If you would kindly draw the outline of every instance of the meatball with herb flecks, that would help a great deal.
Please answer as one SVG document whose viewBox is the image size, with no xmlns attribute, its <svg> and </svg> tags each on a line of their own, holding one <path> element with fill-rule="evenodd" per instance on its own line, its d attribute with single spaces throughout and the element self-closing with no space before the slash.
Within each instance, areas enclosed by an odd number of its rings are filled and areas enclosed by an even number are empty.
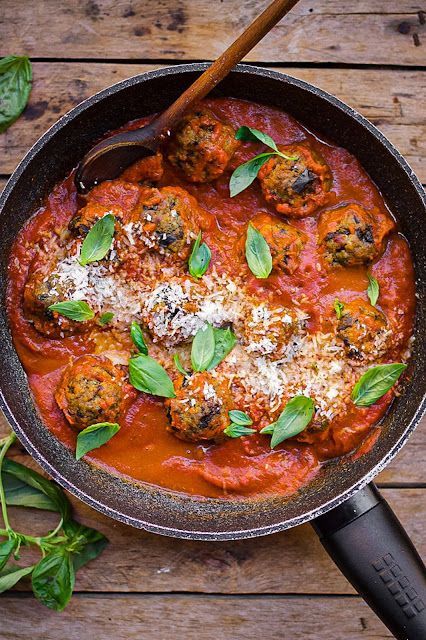
<svg viewBox="0 0 426 640">
<path fill-rule="evenodd" d="M 384 250 L 384 241 L 387 234 L 394 229 L 394 224 L 390 217 L 378 212 L 371 212 L 356 204 L 350 204 L 333 210 L 325 211 L 321 214 L 318 227 L 319 246 L 325 262 L 330 266 L 353 266 L 367 264 L 381 255 Z"/>
<path fill-rule="evenodd" d="M 31 271 L 25 285 L 23 297 L 23 306 L 26 317 L 31 321 L 38 332 L 50 338 L 58 339 L 67 336 L 86 332 L 93 327 L 93 320 L 77 321 L 72 320 L 48 308 L 52 305 L 67 300 L 66 286 L 61 281 L 59 274 L 55 272 L 56 260 L 45 256 L 44 260 L 39 261 L 37 268 Z"/>
<path fill-rule="evenodd" d="M 56 402 L 71 425 L 80 431 L 90 425 L 102 422 L 115 422 L 119 420 L 123 405 L 124 397 L 124 375 L 121 369 L 113 364 L 108 358 L 101 356 L 86 355 L 78 358 L 67 367 L 55 395 Z"/>
<path fill-rule="evenodd" d="M 297 143 L 287 146 L 279 146 L 279 150 L 288 157 L 286 158 L 274 154 L 259 170 L 258 176 L 264 196 L 268 203 L 273 204 L 278 212 L 290 217 L 300 218 L 311 215 L 320 207 L 329 201 L 332 178 L 329 167 L 318 153 L 313 150 L 307 143 Z"/>
<path fill-rule="evenodd" d="M 349 356 L 356 360 L 376 360 L 384 355 L 388 349 L 391 332 L 385 316 L 379 309 L 360 299 L 344 304 L 337 326 L 336 333 L 337 337 L 341 339 Z"/>
<path fill-rule="evenodd" d="M 210 440 L 220 438 L 224 430 L 230 423 L 228 412 L 232 407 L 232 398 L 226 382 L 214 377 L 211 372 L 195 372 L 188 378 L 181 377 L 175 384 L 176 397 L 167 401 L 169 419 L 170 421 L 168 429 L 180 439 L 195 442 Z"/>
<path fill-rule="evenodd" d="M 234 153 L 240 144 L 235 138 L 235 130 L 228 124 L 221 121 L 210 111 L 205 108 L 186 115 L 179 124 L 171 140 L 168 152 L 168 158 L 172 165 L 180 169 L 188 181 L 195 182 L 209 182 L 222 175 Z"/>
<path fill-rule="evenodd" d="M 283 357 L 288 347 L 291 338 L 295 333 L 302 322 L 294 311 L 275 304 L 268 303 L 252 304 L 235 324 L 235 329 L 237 336 L 248 352 L 256 356 L 265 356 L 272 360 L 278 360 Z"/>
<path fill-rule="evenodd" d="M 273 268 L 289 275 L 295 272 L 299 265 L 301 252 L 306 240 L 305 234 L 297 229 L 267 214 L 259 213 L 250 221 L 253 225 L 262 235 L 265 239 L 271 251 Z"/>
<path fill-rule="evenodd" d="M 146 248 L 156 250 L 166 254 L 172 254 L 182 260 L 186 260 L 190 254 L 191 246 L 199 231 L 198 218 L 198 203 L 190 194 L 180 187 L 164 187 L 160 189 L 147 189 L 140 203 L 140 208 L 137 213 L 132 224 L 135 238 L 140 239 Z"/>
</svg>

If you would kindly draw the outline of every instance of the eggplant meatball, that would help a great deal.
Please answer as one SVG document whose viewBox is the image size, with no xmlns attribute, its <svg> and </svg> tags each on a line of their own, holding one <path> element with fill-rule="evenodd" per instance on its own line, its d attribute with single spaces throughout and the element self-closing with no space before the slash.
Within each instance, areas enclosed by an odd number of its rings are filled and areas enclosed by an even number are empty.
<svg viewBox="0 0 426 640">
<path fill-rule="evenodd" d="M 120 179 L 101 182 L 103 183 L 94 187 L 85 199 L 86 204 L 77 213 L 72 219 L 69 224 L 69 229 L 82 236 L 86 235 L 92 226 L 105 215 L 109 213 L 114 215 L 119 224 L 125 225 L 130 221 L 132 212 L 135 210 L 145 190 L 138 185 Z"/>
<path fill-rule="evenodd" d="M 58 274 L 54 272 L 54 264 L 46 257 L 44 263 L 30 274 L 24 288 L 23 305 L 26 317 L 31 321 L 38 332 L 50 338 L 60 338 L 66 336 L 85 332 L 92 328 L 93 320 L 81 321 L 74 321 L 48 309 L 51 305 L 63 301 L 66 297 L 65 287 L 60 283 Z"/>
<path fill-rule="evenodd" d="M 141 232 L 140 236 L 146 247 L 173 254 L 182 260 L 186 260 L 190 253 L 192 243 L 199 231 L 198 218 L 198 203 L 188 192 L 178 187 L 164 187 L 160 189 L 150 189 L 146 191 L 141 203 L 142 207 L 138 213 L 136 225 Z"/>
<path fill-rule="evenodd" d="M 262 304 L 258 305 L 252 304 L 244 315 L 244 319 L 236 322 L 236 332 L 242 344 L 246 345 L 246 351 L 253 353 L 256 356 L 266 356 L 272 360 L 278 360 L 283 357 L 289 342 L 292 336 L 298 328 L 298 318 L 294 311 L 285 308 L 281 306 L 269 304 Z"/>
<path fill-rule="evenodd" d="M 187 341 L 204 325 L 205 321 L 197 315 L 202 310 L 203 300 L 203 294 L 207 292 L 202 282 L 195 282 L 189 278 L 172 278 L 156 287 L 146 299 L 142 312 L 142 319 L 154 342 L 160 341 L 167 346 L 171 347 Z"/>
<path fill-rule="evenodd" d="M 363 300 L 359 299 L 344 304 L 344 307 L 337 325 L 336 334 L 343 342 L 349 357 L 361 360 L 374 360 L 383 356 L 389 348 L 389 342 L 390 332 L 386 318 L 382 312 Z"/>
<path fill-rule="evenodd" d="M 66 368 L 61 381 L 55 393 L 55 398 L 59 407 L 63 412 L 68 422 L 80 431 L 90 425 L 101 422 L 117 422 L 120 416 L 124 399 L 124 375 L 121 369 L 113 365 L 108 358 L 101 356 L 86 355 L 78 358 Z"/>
<path fill-rule="evenodd" d="M 271 252 L 273 268 L 289 275 L 295 272 L 299 265 L 301 251 L 306 241 L 306 235 L 295 228 L 266 214 L 261 214 L 256 215 L 251 221 L 254 227 L 262 234 L 269 246 Z"/>
<path fill-rule="evenodd" d="M 230 423 L 228 413 L 232 406 L 232 399 L 226 382 L 221 381 L 208 372 L 199 372 L 194 374 L 188 379 L 182 377 L 175 384 L 176 397 L 167 401 L 170 422 L 168 429 L 180 439 L 195 442 L 215 439 L 221 437 L 224 430 Z"/>
<path fill-rule="evenodd" d="M 359 205 L 355 204 L 350 204 L 336 209 L 323 212 L 320 217 L 318 228 L 320 250 L 326 263 L 330 266 L 353 266 L 366 264 L 375 259 L 383 253 L 385 236 L 394 228 L 393 220 L 382 214 L 369 212 Z"/>
<path fill-rule="evenodd" d="M 168 154 L 169 161 L 184 173 L 186 179 L 192 182 L 209 182 L 222 175 L 234 153 L 240 144 L 235 138 L 235 131 L 230 125 L 220 121 L 210 110 L 204 109 L 191 113 L 184 117 L 178 126 L 171 141 Z"/>
<path fill-rule="evenodd" d="M 121 175 L 121 179 L 129 182 L 136 183 L 150 184 L 158 182 L 162 177 L 164 172 L 163 161 L 163 157 L 161 153 L 157 153 L 157 154 L 146 157 L 139 160 L 126 169 Z"/>
<path fill-rule="evenodd" d="M 328 166 L 319 154 L 314 151 L 307 143 L 298 143 L 287 146 L 279 146 L 279 150 L 289 157 L 289 160 L 277 155 L 272 156 L 260 169 L 258 175 L 263 193 L 266 201 L 274 205 L 277 211 L 289 217 L 301 218 L 310 215 L 319 207 L 325 204 L 329 199 L 329 193 L 332 182 L 331 172 Z"/>
</svg>

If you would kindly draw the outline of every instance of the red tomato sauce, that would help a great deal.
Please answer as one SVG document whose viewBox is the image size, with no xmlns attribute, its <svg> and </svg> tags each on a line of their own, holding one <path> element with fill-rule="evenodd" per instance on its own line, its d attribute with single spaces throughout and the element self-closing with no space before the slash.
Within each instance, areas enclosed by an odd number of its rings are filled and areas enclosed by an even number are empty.
<svg viewBox="0 0 426 640">
<path fill-rule="evenodd" d="M 136 391 L 129 400 L 119 433 L 105 445 L 85 456 L 91 463 L 129 478 L 200 496 L 257 496 L 269 494 L 289 495 L 313 478 L 323 464 L 329 459 L 358 451 L 364 452 L 374 445 L 380 427 L 376 427 L 394 397 L 391 391 L 369 408 L 351 407 L 345 416 L 334 420 L 329 429 L 306 438 L 305 442 L 290 440 L 271 451 L 268 437 L 260 435 L 225 440 L 222 444 L 195 444 L 179 440 L 165 428 L 167 417 L 162 400 Z M 200 221 L 204 240 L 212 250 L 212 260 L 218 272 L 233 274 L 236 261 L 245 272 L 244 277 L 248 287 L 255 294 L 268 289 L 277 303 L 289 306 L 292 298 L 304 295 L 303 310 L 310 314 L 309 331 L 327 328 L 334 299 L 338 297 L 343 302 L 356 298 L 367 299 L 367 267 L 340 268 L 328 270 L 321 266 L 317 246 L 317 213 L 308 218 L 291 220 L 293 225 L 306 233 L 308 240 L 302 252 L 301 264 L 292 276 L 273 273 L 266 282 L 257 280 L 245 264 L 243 238 L 248 221 L 259 211 L 281 218 L 265 201 L 257 182 L 232 200 L 229 196 L 230 171 L 264 149 L 261 144 L 251 143 L 237 150 L 226 173 L 214 182 L 205 184 L 187 183 L 168 163 L 159 185 L 179 185 L 196 197 L 205 214 L 205 220 Z M 75 447 L 76 433 L 66 421 L 54 398 L 54 392 L 65 367 L 73 356 L 93 353 L 94 345 L 85 335 L 52 340 L 40 335 L 24 317 L 22 307 L 23 290 L 30 265 L 45 237 L 65 227 L 77 210 L 78 201 L 72 174 L 52 191 L 45 204 L 29 221 L 17 237 L 10 259 L 7 306 L 15 347 L 26 371 L 35 402 L 46 427 L 68 447 Z M 273 137 L 277 144 L 290 144 L 306 138 L 328 163 L 333 175 L 334 206 L 352 202 L 390 214 L 377 188 L 355 158 L 346 150 L 320 140 L 289 116 L 277 109 L 233 99 L 222 98 L 203 101 L 211 110 L 236 128 L 244 124 L 259 129 Z M 415 303 L 414 273 L 408 243 L 397 230 L 389 236 L 384 254 L 372 266 L 371 273 L 381 281 L 380 308 L 391 322 L 398 326 L 398 349 L 391 355 L 396 361 L 405 348 L 412 332 Z M 128 129 L 145 123 L 147 119 L 129 124 Z"/>
</svg>

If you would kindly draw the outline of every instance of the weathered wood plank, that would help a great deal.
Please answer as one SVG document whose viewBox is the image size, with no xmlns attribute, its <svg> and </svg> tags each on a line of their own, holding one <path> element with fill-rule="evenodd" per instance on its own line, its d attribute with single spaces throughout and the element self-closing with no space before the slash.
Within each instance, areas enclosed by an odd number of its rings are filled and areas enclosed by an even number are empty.
<svg viewBox="0 0 426 640">
<path fill-rule="evenodd" d="M 227 0 L 226 4 L 209 0 L 199 0 L 195 3 L 190 0 L 151 0 L 144 2 L 133 0 L 79 0 L 59 4 L 54 0 L 39 0 L 35 6 L 13 0 L 3 0 L 0 21 L 0 54 L 5 55 L 13 51 L 39 57 L 146 59 L 213 59 L 224 50 L 267 4 L 267 0 L 249 0 L 243 3 L 236 0 Z M 387 2 L 383 0 L 363 1 L 355 4 L 350 0 L 319 1 L 304 0 L 249 54 L 248 59 L 255 61 L 292 61 L 419 65 L 424 63 L 424 44 L 426 27 L 419 11 L 426 8 L 416 2 Z M 49 24 L 48 37 L 45 31 Z"/>
<path fill-rule="evenodd" d="M 215 640 L 218 636 L 235 640 L 245 640 L 249 638 L 267 638 L 271 640 L 315 640 L 328 637 L 338 640 L 378 640 L 392 639 L 392 635 L 359 598 L 318 598 L 187 596 L 181 595 L 74 597 L 67 609 L 59 616 L 31 600 L 7 596 L 0 599 L 2 606 L 1 627 L 2 637 L 8 640 L 21 640 L 26 637 L 35 640 L 80 640 L 88 635 L 97 640 L 146 640 L 151 637 L 163 640 L 172 636 L 178 639 L 195 637 L 199 640 Z"/>
<path fill-rule="evenodd" d="M 396 145 L 405 156 L 422 180 L 426 182 L 426 145 L 426 111 L 420 107 L 426 102 L 426 73 L 411 71 L 298 69 L 282 67 L 282 71 L 313 83 L 336 95 L 361 112 L 380 128 Z M 46 129 L 68 110 L 92 94 L 113 83 L 155 67 L 150 65 L 122 64 L 50 63 L 34 63 L 34 84 L 29 105 L 21 118 L 0 137 L 0 173 L 10 173 L 26 151 Z"/>
</svg>

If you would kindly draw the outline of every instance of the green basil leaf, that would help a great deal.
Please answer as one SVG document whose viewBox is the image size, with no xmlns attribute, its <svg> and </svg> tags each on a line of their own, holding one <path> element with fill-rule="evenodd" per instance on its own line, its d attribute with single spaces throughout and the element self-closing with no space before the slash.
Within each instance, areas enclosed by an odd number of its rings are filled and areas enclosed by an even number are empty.
<svg viewBox="0 0 426 640">
<path fill-rule="evenodd" d="M 368 297 L 370 301 L 371 305 L 375 306 L 379 297 L 380 290 L 379 285 L 379 284 L 376 278 L 375 278 L 369 274 L 368 276 L 369 282 L 367 290 Z"/>
<path fill-rule="evenodd" d="M 268 135 L 256 129 L 246 126 L 241 126 L 236 133 L 235 138 L 239 140 L 261 142 L 267 146 L 278 152 L 278 149 L 273 139 Z"/>
<path fill-rule="evenodd" d="M 17 545 L 17 541 L 15 537 L 7 540 L 0 543 L 0 572 L 4 568 L 10 557 L 14 551 Z"/>
<path fill-rule="evenodd" d="M 201 240 L 202 236 L 200 231 L 195 241 L 189 260 L 188 264 L 190 275 L 197 278 L 201 278 L 207 270 L 211 259 L 211 252 L 208 246 L 204 243 L 201 244 Z"/>
<path fill-rule="evenodd" d="M 231 176 L 229 185 L 230 191 L 230 196 L 233 197 L 237 195 L 251 185 L 257 176 L 260 169 L 274 153 L 271 152 L 258 155 L 236 168 Z"/>
<path fill-rule="evenodd" d="M 131 338 L 134 344 L 140 353 L 145 354 L 143 355 L 148 355 L 148 348 L 145 342 L 142 330 L 140 326 L 136 321 L 132 321 L 130 331 Z"/>
<path fill-rule="evenodd" d="M 114 313 L 112 312 L 106 312 L 102 314 L 99 319 L 99 323 L 101 326 L 105 326 L 111 321 L 114 316 Z"/>
<path fill-rule="evenodd" d="M 191 354 L 191 362 L 194 371 L 205 371 L 209 366 L 214 356 L 215 350 L 215 337 L 213 328 L 210 323 L 199 329 L 195 335 L 192 343 Z"/>
<path fill-rule="evenodd" d="M 52 551 L 47 555 L 35 566 L 32 576 L 32 586 L 34 594 L 38 600 L 47 607 L 56 611 L 62 611 L 66 606 L 71 598 L 74 587 L 75 577 L 74 567 L 71 554 L 63 548 Z"/>
<path fill-rule="evenodd" d="M 189 373 L 185 370 L 182 364 L 180 359 L 179 354 L 175 353 L 173 357 L 175 365 L 179 372 L 183 374 L 185 377 L 189 377 Z"/>
<path fill-rule="evenodd" d="M 139 354 L 129 360 L 129 379 L 131 384 L 140 391 L 154 395 L 165 397 L 175 397 L 175 393 L 173 383 L 164 368 L 152 358 L 143 354 Z"/>
<path fill-rule="evenodd" d="M 16 565 L 9 565 L 4 568 L 0 573 L 0 594 L 12 588 L 22 578 L 26 576 L 32 572 L 34 568 L 34 565 L 29 567 L 22 568 Z"/>
<path fill-rule="evenodd" d="M 210 370 L 214 368 L 223 361 L 228 354 L 232 351 L 237 341 L 236 337 L 230 328 L 225 329 L 213 328 L 215 344 L 214 347 L 214 355 L 208 366 L 207 370 Z"/>
<path fill-rule="evenodd" d="M 20 115 L 26 106 L 31 91 L 32 71 L 31 62 L 27 56 L 15 56 L 11 55 L 0 59 L 0 133 L 3 133 Z"/>
<path fill-rule="evenodd" d="M 54 311 L 65 317 L 75 321 L 80 321 L 80 322 L 93 319 L 95 315 L 93 311 L 85 301 L 75 301 L 71 300 L 52 304 L 47 308 L 51 311 Z"/>
<path fill-rule="evenodd" d="M 247 426 L 253 424 L 253 420 L 244 412 L 237 410 L 233 410 L 229 411 L 229 416 L 232 422 L 238 425 Z"/>
<path fill-rule="evenodd" d="M 260 433 L 263 434 L 268 435 L 272 435 L 274 431 L 275 427 L 277 423 L 275 422 L 261 429 Z"/>
<path fill-rule="evenodd" d="M 72 547 L 74 549 L 72 553 L 72 559 L 75 573 L 83 566 L 100 555 L 108 543 L 108 539 L 101 533 L 91 528 L 80 524 L 74 521 L 68 521 L 64 526 L 64 531 L 69 539 L 69 543 L 66 548 Z"/>
<path fill-rule="evenodd" d="M 271 448 L 273 448 L 285 440 L 298 434 L 304 430 L 311 420 L 315 411 L 314 403 L 312 399 L 303 395 L 299 395 L 292 398 L 287 404 L 276 422 L 271 440 Z"/>
<path fill-rule="evenodd" d="M 242 425 L 232 423 L 223 431 L 227 436 L 231 438 L 236 438 L 252 434 L 256 432 L 256 430 Z"/>
<path fill-rule="evenodd" d="M 366 407 L 373 404 L 391 389 L 407 366 L 406 364 L 396 363 L 391 364 L 383 364 L 372 367 L 366 371 L 355 385 L 351 395 L 352 400 L 356 406 Z"/>
<path fill-rule="evenodd" d="M 89 263 L 103 259 L 111 248 L 112 240 L 114 235 L 115 221 L 115 217 L 111 214 L 106 214 L 94 224 L 86 236 L 81 247 L 79 262 L 82 266 L 86 266 Z"/>
<path fill-rule="evenodd" d="M 77 460 L 81 459 L 85 454 L 95 449 L 100 447 L 109 441 L 120 429 L 120 425 L 116 423 L 105 422 L 93 424 L 80 431 L 77 437 L 76 451 L 75 456 Z"/>
<path fill-rule="evenodd" d="M 272 270 L 272 258 L 269 246 L 261 233 L 249 222 L 245 247 L 247 263 L 250 269 L 255 276 L 260 279 L 264 279 L 268 277 Z"/>
<path fill-rule="evenodd" d="M 6 505 L 13 506 L 30 507 L 50 511 L 57 511 L 57 508 L 54 502 L 45 494 L 41 491 L 14 477 L 6 473 L 2 473 L 2 477 L 6 500 Z"/>
<path fill-rule="evenodd" d="M 63 491 L 56 485 L 52 482 L 44 478 L 38 473 L 16 462 L 6 458 L 4 459 L 2 468 L 3 474 L 8 474 L 43 493 L 50 499 L 53 504 L 64 520 L 70 518 L 70 505 Z"/>
<path fill-rule="evenodd" d="M 336 299 L 335 297 L 334 304 L 334 309 L 336 313 L 337 319 L 341 320 L 342 313 L 344 309 L 344 303 L 340 302 L 337 297 Z"/>
</svg>

